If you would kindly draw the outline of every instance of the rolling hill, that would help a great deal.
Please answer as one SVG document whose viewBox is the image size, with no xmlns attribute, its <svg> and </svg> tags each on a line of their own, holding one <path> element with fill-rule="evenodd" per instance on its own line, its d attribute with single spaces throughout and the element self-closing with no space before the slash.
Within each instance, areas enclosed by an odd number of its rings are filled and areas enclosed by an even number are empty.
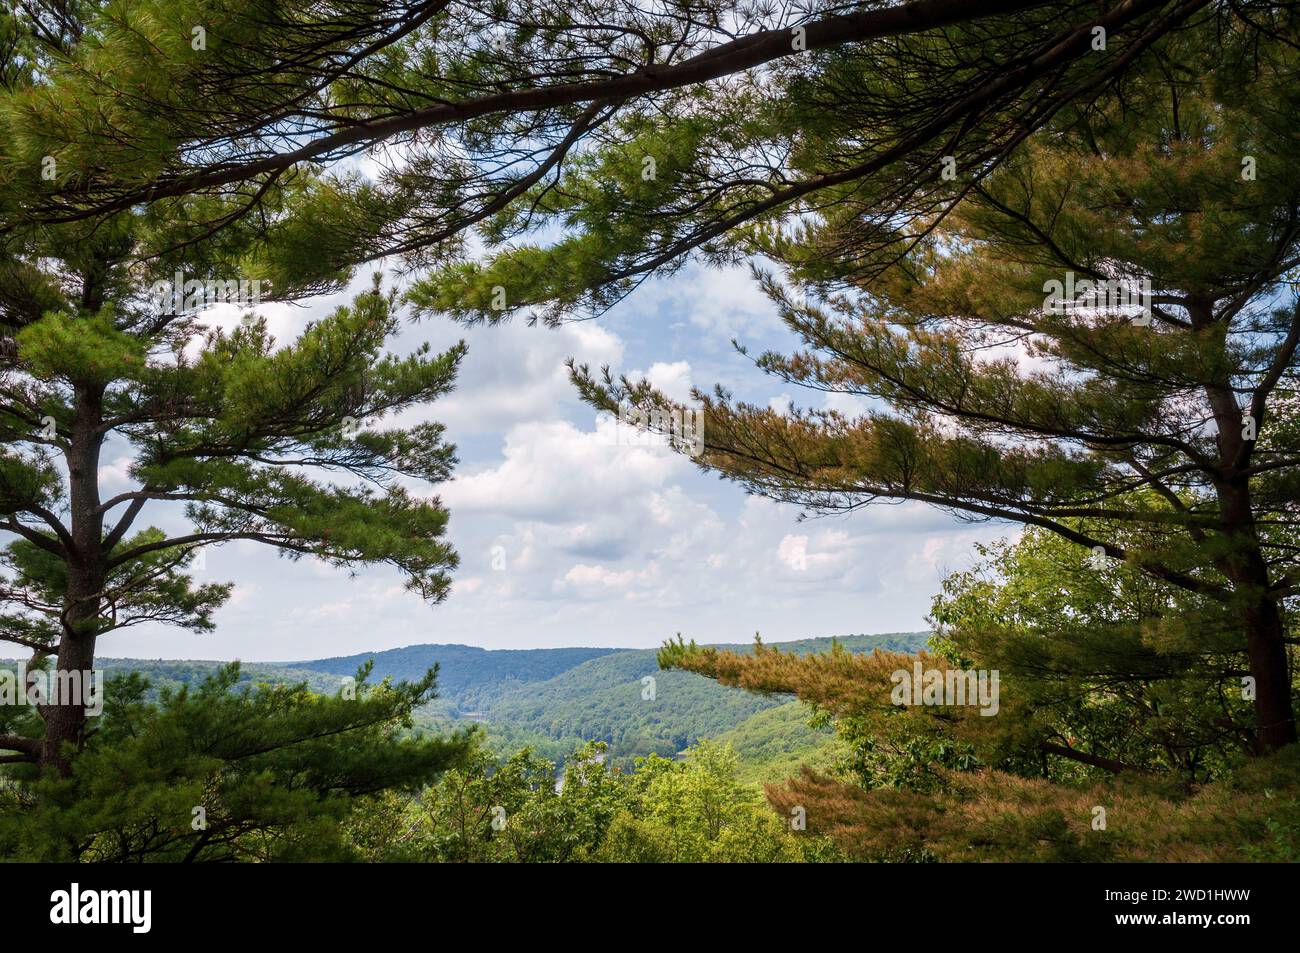
<svg viewBox="0 0 1300 953">
<path fill-rule="evenodd" d="M 557 762 L 588 739 L 607 741 L 611 760 L 624 765 L 651 752 L 670 757 L 704 737 L 732 742 L 752 780 L 770 780 L 793 771 L 801 763 L 828 765 L 840 753 L 833 734 L 808 728 L 808 709 L 786 697 L 766 697 L 723 686 L 696 674 L 659 670 L 654 649 L 577 648 L 491 650 L 465 645 L 422 644 L 370 653 L 283 663 L 247 663 L 242 666 L 243 682 L 306 682 L 314 691 L 333 692 L 367 660 L 374 660 L 374 678 L 416 679 L 435 663 L 440 666 L 439 698 L 420 713 L 419 728 L 440 731 L 473 723 L 481 724 L 492 746 L 507 752 L 526 745 Z M 928 631 L 809 639 L 773 645 L 800 654 L 829 651 L 834 642 L 853 652 L 882 650 L 913 652 L 924 646 Z M 207 661 L 104 659 L 100 664 L 110 673 L 137 670 L 148 676 L 154 689 L 196 682 L 223 663 Z M 753 645 L 737 644 L 722 647 L 749 652 Z"/>
</svg>

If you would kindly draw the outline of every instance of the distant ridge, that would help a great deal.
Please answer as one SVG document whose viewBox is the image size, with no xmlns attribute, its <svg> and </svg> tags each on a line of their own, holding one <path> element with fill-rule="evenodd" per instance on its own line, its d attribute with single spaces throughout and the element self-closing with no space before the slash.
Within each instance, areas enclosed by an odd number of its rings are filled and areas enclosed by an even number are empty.
<svg viewBox="0 0 1300 953">
<path fill-rule="evenodd" d="M 455 643 L 419 643 L 398 648 L 317 659 L 264 664 L 350 675 L 365 661 L 373 659 L 375 676 L 418 679 L 436 661 L 443 666 L 441 685 L 450 692 L 451 684 L 448 680 L 452 663 L 483 664 L 490 661 L 504 671 L 516 672 L 515 677 L 522 681 L 544 680 L 592 659 L 616 653 L 657 653 L 657 648 L 648 649 L 584 647 L 521 649 L 492 649 Z M 853 652 L 868 651 L 877 647 L 887 651 L 916 651 L 918 638 L 927 639 L 931 633 L 926 631 L 877 634 L 818 637 L 780 642 L 764 642 L 770 647 L 800 653 L 829 651 L 833 642 Z M 704 643 L 717 648 L 744 651 L 752 648 L 753 642 L 741 643 Z"/>
<path fill-rule="evenodd" d="M 751 778 L 766 778 L 771 771 L 786 771 L 801 763 L 825 763 L 836 755 L 833 736 L 807 727 L 807 708 L 785 696 L 767 696 L 727 687 L 693 673 L 659 670 L 656 649 L 587 648 L 490 649 L 460 644 L 417 644 L 388 650 L 282 663 L 250 662 L 241 665 L 242 682 L 306 683 L 312 691 L 333 693 L 367 661 L 374 659 L 373 679 L 414 680 L 439 664 L 438 698 L 419 713 L 417 727 L 439 732 L 476 723 L 486 731 L 488 743 L 506 753 L 524 746 L 558 762 L 585 740 L 606 741 L 612 762 L 625 766 L 650 753 L 671 757 L 700 739 L 721 737 L 735 745 Z M 876 650 L 912 653 L 924 647 L 930 631 L 811 638 L 765 645 L 798 654 L 827 652 L 835 643 L 854 653 Z M 194 660 L 138 660 L 113 658 L 96 662 L 111 673 L 137 671 L 149 678 L 153 692 L 197 683 L 225 663 Z M 714 644 L 719 647 L 747 653 L 753 642 Z"/>
<path fill-rule="evenodd" d="M 545 681 L 594 658 L 626 650 L 611 648 L 488 649 L 460 644 L 418 644 L 399 648 L 312 660 L 283 663 L 284 667 L 317 671 L 341 676 L 354 675 L 359 666 L 373 658 L 375 678 L 391 677 L 398 681 L 419 679 L 435 663 L 440 664 L 439 691 L 445 697 L 459 697 L 471 689 L 491 691 L 504 683 L 528 683 Z"/>
</svg>

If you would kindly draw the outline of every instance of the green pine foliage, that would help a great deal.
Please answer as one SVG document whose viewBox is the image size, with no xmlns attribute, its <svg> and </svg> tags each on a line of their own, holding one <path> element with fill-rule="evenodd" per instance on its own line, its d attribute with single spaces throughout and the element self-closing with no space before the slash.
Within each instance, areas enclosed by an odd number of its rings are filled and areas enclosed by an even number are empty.
<svg viewBox="0 0 1300 953">
<path fill-rule="evenodd" d="M 939 629 L 935 644 L 949 659 L 966 667 L 1001 670 L 1003 691 L 1023 701 L 1022 716 L 1008 725 L 1003 742 L 1026 772 L 1058 778 L 1094 777 L 1101 769 L 1042 753 L 1041 744 L 1094 754 L 1131 767 L 1180 775 L 1190 784 L 1222 777 L 1241 762 L 1251 730 L 1252 710 L 1241 689 L 1249 666 L 1242 641 L 1228 637 L 1210 621 L 1203 621 L 1181 592 L 1124 563 L 1096 559 L 1087 551 L 1043 530 L 1029 530 L 1016 542 L 978 548 L 980 564 L 949 577 L 934 602 L 933 617 Z"/>
<path fill-rule="evenodd" d="M 433 696 L 437 671 L 431 670 L 418 682 L 367 684 L 368 670 L 361 669 L 352 683 L 331 695 L 313 693 L 303 684 L 242 684 L 237 662 L 196 684 L 162 689 L 155 703 L 146 700 L 148 682 L 138 673 L 114 676 L 107 687 L 105 708 L 67 777 L 37 775 L 34 765 L 11 768 L 0 782 L 0 852 L 8 858 L 33 861 L 176 862 L 348 860 L 361 856 L 345 836 L 343 822 L 381 793 L 416 790 L 465 758 L 469 736 L 417 737 L 410 732 L 412 710 Z"/>
</svg>

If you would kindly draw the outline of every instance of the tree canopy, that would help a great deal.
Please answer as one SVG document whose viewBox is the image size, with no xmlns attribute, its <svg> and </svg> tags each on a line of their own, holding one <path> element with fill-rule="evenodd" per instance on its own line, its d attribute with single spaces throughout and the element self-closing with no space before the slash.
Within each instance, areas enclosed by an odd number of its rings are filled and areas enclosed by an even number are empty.
<svg viewBox="0 0 1300 953">
<path fill-rule="evenodd" d="M 992 166 L 1065 104 L 1115 83 L 1159 38 L 1197 17 L 1210 30 L 1250 15 L 1265 24 L 1281 14 L 1265 2 L 1021 0 L 778 4 L 699 0 L 463 4 L 446 0 L 401 3 L 153 0 L 124 4 L 61 3 L 58 14 L 15 12 L 0 120 L 8 133 L 0 165 L 9 230 L 78 223 L 85 230 L 141 203 L 168 210 L 168 243 L 181 244 L 235 222 L 257 235 L 249 258 L 286 249 L 309 227 L 319 241 L 272 275 L 277 294 L 334 277 L 357 262 L 399 255 L 412 267 L 440 266 L 418 300 L 480 320 L 519 312 L 559 319 L 564 309 L 602 307 L 650 273 L 675 268 L 687 254 L 733 255 L 751 228 L 847 201 L 885 221 L 901 207 L 945 199 L 917 172 L 950 155 L 964 171 Z M 467 257 L 466 231 L 472 228 L 494 248 L 489 264 Z M 539 241 L 560 224 L 571 233 L 558 241 Z M 360 159 L 377 165 L 378 175 L 359 175 Z"/>
<path fill-rule="evenodd" d="M 1290 292 L 1300 257 L 1300 174 L 1288 154 L 1300 108 L 1294 44 L 1252 49 L 1249 92 L 1228 71 L 1211 69 L 1225 55 L 1222 38 L 1194 32 L 1171 39 L 1121 93 L 1064 113 L 989 175 L 950 184 L 960 198 L 952 212 L 890 248 L 873 245 L 874 225 L 847 206 L 768 242 L 769 253 L 788 269 L 789 282 L 768 274 L 764 285 L 807 351 L 757 356 L 758 366 L 784 381 L 868 401 L 858 418 L 816 408 L 789 414 L 700 393 L 707 433 L 699 462 L 755 492 L 822 512 L 852 509 L 883 499 L 923 501 L 973 519 L 1002 519 L 1047 529 L 1098 555 L 1136 567 L 1194 601 L 1206 646 L 1231 631 L 1250 655 L 1248 689 L 1256 707 L 1255 744 L 1266 751 L 1296 740 L 1286 614 L 1296 596 L 1295 506 L 1300 452 L 1295 424 L 1300 305 Z M 584 396 L 600 407 L 666 404 L 650 387 L 574 368 Z M 1145 289 L 1126 302 L 1111 301 L 1115 290 Z M 1058 289 L 1077 281 L 1079 292 L 1062 303 Z"/>
</svg>

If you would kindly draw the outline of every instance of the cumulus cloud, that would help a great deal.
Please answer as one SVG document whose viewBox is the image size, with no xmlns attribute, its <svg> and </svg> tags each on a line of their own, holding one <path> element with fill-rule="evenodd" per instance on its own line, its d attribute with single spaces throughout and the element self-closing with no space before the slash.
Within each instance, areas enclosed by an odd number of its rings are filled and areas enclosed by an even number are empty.
<svg viewBox="0 0 1300 953">
<path fill-rule="evenodd" d="M 616 589 L 625 592 L 639 579 L 646 575 L 646 571 L 637 572 L 632 570 L 615 571 L 599 565 L 578 564 L 569 569 L 562 577 L 553 583 L 556 590 L 573 589 L 582 592 Z"/>
<path fill-rule="evenodd" d="M 565 363 L 569 357 L 597 368 L 606 365 L 619 366 L 623 353 L 622 341 L 608 330 L 593 324 L 572 324 L 553 329 L 516 323 L 492 328 L 475 328 L 462 333 L 470 351 L 461 366 L 455 390 L 434 405 L 433 415 L 446 424 L 453 441 L 464 435 L 503 430 L 522 423 L 560 419 L 579 406 Z M 452 342 L 443 339 L 439 343 L 442 347 Z"/>
<path fill-rule="evenodd" d="M 621 443 L 616 431 L 621 425 L 609 418 L 600 418 L 594 431 L 585 431 L 566 421 L 516 425 L 507 433 L 499 465 L 457 476 L 440 490 L 444 502 L 461 513 L 489 512 L 550 522 L 595 518 L 605 507 L 619 507 L 632 498 L 663 486 L 671 476 L 687 470 L 689 463 L 664 446 L 647 442 L 638 446 Z"/>
<path fill-rule="evenodd" d="M 462 461 L 452 479 L 437 487 L 409 484 L 414 491 L 438 495 L 451 512 L 450 540 L 462 558 L 447 602 L 432 609 L 402 587 L 402 578 L 389 567 L 363 567 L 356 577 L 313 560 L 282 561 L 268 548 L 242 542 L 211 551 L 207 577 L 236 582 L 238 597 L 218 612 L 218 631 L 198 648 L 190 635 L 130 629 L 113 648 L 114 654 L 301 659 L 424 642 L 462 642 L 496 648 L 553 645 L 655 645 L 678 632 L 705 641 L 739 641 L 759 630 L 769 639 L 919 628 L 942 573 L 966 564 L 972 541 L 1007 534 L 1007 527 L 961 525 L 946 513 L 915 504 L 873 506 L 848 518 L 798 521 L 798 509 L 751 496 L 698 470 L 687 457 L 581 404 L 567 376 L 566 357 L 644 377 L 675 400 L 686 401 L 692 386 L 740 382 L 738 397 L 761 404 L 772 394 L 772 381 L 731 350 L 729 338 L 781 348 L 785 329 L 747 271 L 690 268 L 671 281 L 652 283 L 614 320 L 544 329 L 519 324 L 469 329 L 438 321 L 407 325 L 389 347 L 401 355 L 426 342 L 439 351 L 464 338 L 470 347 L 454 391 L 429 407 L 413 409 L 398 422 L 443 421 Z M 355 287 L 308 310 L 268 305 L 277 336 L 289 340 L 313 316 L 350 297 Z M 824 406 L 857 415 L 869 402 L 828 394 Z M 107 455 L 105 480 L 124 480 L 127 458 Z M 772 405 L 789 405 L 784 393 Z"/>
<path fill-rule="evenodd" d="M 646 371 L 635 371 L 628 374 L 629 378 L 635 380 L 647 380 L 655 388 L 677 403 L 690 403 L 690 394 L 693 387 L 691 365 L 686 361 L 677 361 L 672 363 L 655 362 Z"/>
<path fill-rule="evenodd" d="M 784 328 L 775 306 L 766 296 L 748 269 L 743 267 L 710 268 L 702 265 L 690 265 L 662 287 L 662 305 L 674 315 L 705 334 L 700 345 L 711 348 L 727 346 L 731 339 Z"/>
</svg>

